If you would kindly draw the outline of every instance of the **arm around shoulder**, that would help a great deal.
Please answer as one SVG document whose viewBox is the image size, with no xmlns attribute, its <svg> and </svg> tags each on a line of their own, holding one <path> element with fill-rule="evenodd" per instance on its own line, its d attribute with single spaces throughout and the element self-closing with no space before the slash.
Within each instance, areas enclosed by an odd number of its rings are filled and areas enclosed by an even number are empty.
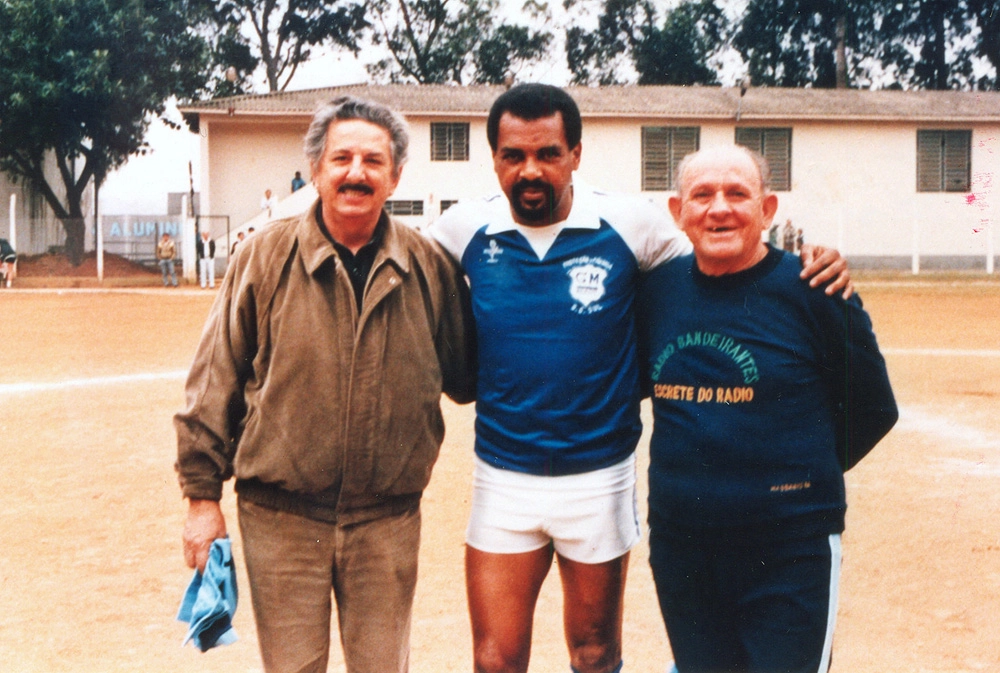
<svg viewBox="0 0 1000 673">
<path fill-rule="evenodd" d="M 842 298 L 847 299 L 853 294 L 853 287 L 847 262 L 840 254 L 839 250 L 808 244 L 802 246 L 800 258 L 803 266 L 800 278 L 809 281 L 810 287 L 818 287 L 828 282 L 824 290 L 826 294 L 831 296 L 840 290 Z"/>
</svg>

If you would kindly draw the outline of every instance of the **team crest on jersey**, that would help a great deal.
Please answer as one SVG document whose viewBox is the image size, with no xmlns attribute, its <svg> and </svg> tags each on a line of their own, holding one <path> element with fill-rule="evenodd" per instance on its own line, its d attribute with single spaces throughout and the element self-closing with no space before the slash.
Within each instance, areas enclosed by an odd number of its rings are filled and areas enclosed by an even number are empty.
<svg viewBox="0 0 1000 673">
<path fill-rule="evenodd" d="M 602 310 L 603 306 L 599 301 L 606 295 L 606 287 L 605 283 L 613 264 L 599 257 L 580 257 L 565 262 L 564 266 L 570 279 L 569 293 L 574 302 L 572 309 L 576 313 L 587 314 Z"/>
<path fill-rule="evenodd" d="M 489 246 L 483 249 L 483 254 L 487 255 L 488 257 L 487 263 L 492 264 L 498 263 L 498 255 L 503 254 L 503 249 L 497 244 L 495 239 L 491 239 Z"/>
</svg>

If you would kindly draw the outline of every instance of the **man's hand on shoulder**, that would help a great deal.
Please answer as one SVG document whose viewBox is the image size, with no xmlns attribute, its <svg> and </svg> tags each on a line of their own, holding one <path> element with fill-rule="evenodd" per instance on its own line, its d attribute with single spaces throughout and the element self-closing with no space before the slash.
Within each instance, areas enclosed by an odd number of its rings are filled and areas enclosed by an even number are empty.
<svg viewBox="0 0 1000 673">
<path fill-rule="evenodd" d="M 829 285 L 825 289 L 825 293 L 831 296 L 837 292 L 842 290 L 842 297 L 847 300 L 854 292 L 847 263 L 837 250 L 809 244 L 803 244 L 801 251 L 801 260 L 803 268 L 800 277 L 809 280 L 810 287 L 817 287 L 829 281 Z"/>
<path fill-rule="evenodd" d="M 194 568 L 203 573 L 209 556 L 209 552 L 212 542 L 216 539 L 225 537 L 227 533 L 225 521 L 218 501 L 208 500 L 190 499 L 188 513 L 183 532 L 183 548 L 185 560 L 189 567 Z"/>
</svg>

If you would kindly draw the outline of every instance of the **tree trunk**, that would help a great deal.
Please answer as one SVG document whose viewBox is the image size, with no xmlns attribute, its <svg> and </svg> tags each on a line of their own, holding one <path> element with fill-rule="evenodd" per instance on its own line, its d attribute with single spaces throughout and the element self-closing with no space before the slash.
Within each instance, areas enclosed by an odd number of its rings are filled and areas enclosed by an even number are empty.
<svg viewBox="0 0 1000 673">
<path fill-rule="evenodd" d="M 846 17 L 842 14 L 837 17 L 836 31 L 835 65 L 836 79 L 836 88 L 840 89 L 847 88 L 846 44 Z"/>
<path fill-rule="evenodd" d="M 78 266 L 82 263 L 85 249 L 85 231 L 86 233 L 85 220 L 81 217 L 75 218 L 68 218 L 61 220 L 63 226 L 66 233 L 65 251 L 70 263 L 74 266 Z"/>
</svg>

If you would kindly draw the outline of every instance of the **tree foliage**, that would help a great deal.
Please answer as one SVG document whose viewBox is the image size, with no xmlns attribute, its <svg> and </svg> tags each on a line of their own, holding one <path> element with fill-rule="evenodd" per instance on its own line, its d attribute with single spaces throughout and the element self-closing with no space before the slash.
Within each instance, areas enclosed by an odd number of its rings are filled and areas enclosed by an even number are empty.
<svg viewBox="0 0 1000 673">
<path fill-rule="evenodd" d="M 596 29 L 589 30 L 577 25 L 566 30 L 567 62 L 576 84 L 616 84 L 628 81 L 634 72 L 639 84 L 714 84 L 718 83 L 717 72 L 710 65 L 712 58 L 726 46 L 727 21 L 720 7 L 712 0 L 688 0 L 667 11 L 662 22 L 658 24 L 656 12 L 651 0 L 603 0 L 599 10 Z"/>
<path fill-rule="evenodd" d="M 578 24 L 569 26 L 566 31 L 566 45 L 567 63 L 573 77 L 573 83 L 582 85 L 589 84 L 607 85 L 624 83 L 632 67 L 633 52 L 653 25 L 655 10 L 649 0 L 601 0 L 596 28 L 589 30 Z M 585 10 L 583 3 L 578 0 L 570 0 L 567 4 L 567 10 L 581 12 Z"/>
<path fill-rule="evenodd" d="M 99 187 L 109 172 L 122 165 L 132 155 L 146 152 L 145 134 L 152 115 L 162 113 L 168 97 L 191 98 L 203 87 L 207 50 L 203 40 L 189 30 L 183 4 L 173 0 L 4 0 L 0 5 L 0 153 L 0 168 L 42 197 L 65 228 L 67 252 L 74 263 L 79 263 L 84 251 L 83 194 L 91 180 Z M 54 165 L 59 181 L 51 183 L 45 167 Z"/>
<path fill-rule="evenodd" d="M 549 32 L 511 23 L 498 18 L 499 0 L 377 0 L 371 7 L 375 18 L 372 39 L 375 45 L 386 47 L 390 56 L 369 66 L 369 71 L 377 79 L 395 82 L 440 83 L 482 83 L 499 84 L 519 70 L 544 56 L 553 36 Z M 527 2 L 524 10 L 535 18 L 546 11 L 542 7 Z"/>
<path fill-rule="evenodd" d="M 750 0 L 733 43 L 743 57 L 754 83 L 778 86 L 834 87 L 838 23 L 843 33 L 847 85 L 935 89 L 991 88 L 996 86 L 996 77 L 983 74 L 977 70 L 979 56 L 988 59 L 996 66 L 1000 57 L 1000 3 L 989 0 Z"/>
<path fill-rule="evenodd" d="M 980 89 L 1000 89 L 1000 0 L 968 0 L 970 14 L 975 17 L 980 32 L 976 44 L 977 54 L 988 61 L 992 66 L 994 73 L 992 79 L 988 77 L 981 79 L 977 82 Z"/>
<path fill-rule="evenodd" d="M 710 0 L 682 4 L 667 13 L 661 28 L 650 26 L 634 50 L 635 68 L 639 74 L 638 84 L 650 84 L 689 85 L 696 84 L 713 85 L 718 84 L 717 71 L 710 66 L 711 59 L 724 47 L 729 23 L 719 7 Z"/>
<path fill-rule="evenodd" d="M 365 3 L 357 0 L 191 0 L 201 28 L 210 37 L 214 67 L 211 85 L 213 97 L 249 92 L 252 74 L 261 67 L 270 92 L 285 90 L 293 78 L 299 65 L 309 60 L 315 47 L 332 46 L 357 51 L 359 34 L 368 26 Z M 234 78 L 228 79 L 227 70 Z"/>
<path fill-rule="evenodd" d="M 853 55 L 870 54 L 873 47 L 873 23 L 883 0 L 856 2 L 848 0 L 750 0 L 741 22 L 733 37 L 733 45 L 744 59 L 753 84 L 790 87 L 813 86 L 831 88 L 836 85 L 836 56 L 839 44 L 843 40 L 845 58 L 847 50 Z M 856 59 L 851 65 L 845 64 L 845 71 L 855 71 L 860 65 Z"/>
<path fill-rule="evenodd" d="M 973 61 L 976 49 L 966 41 L 975 26 L 975 18 L 970 13 L 968 3 L 963 0 L 910 0 L 893 4 L 885 13 L 880 33 L 885 45 L 882 61 L 896 69 L 901 85 L 925 89 L 966 89 L 976 86 Z"/>
<path fill-rule="evenodd" d="M 794 87 L 888 87 L 944 89 L 1000 88 L 1000 0 L 748 0 L 738 16 L 728 17 L 723 10 L 731 5 L 720 0 L 684 0 L 658 17 L 652 0 L 566 0 L 568 9 L 585 12 L 596 5 L 597 26 L 587 29 L 579 22 L 566 29 L 567 61 L 576 84 L 607 84 L 637 81 L 641 84 L 716 84 L 720 78 L 719 58 L 729 49 L 735 49 L 755 85 Z"/>
</svg>

